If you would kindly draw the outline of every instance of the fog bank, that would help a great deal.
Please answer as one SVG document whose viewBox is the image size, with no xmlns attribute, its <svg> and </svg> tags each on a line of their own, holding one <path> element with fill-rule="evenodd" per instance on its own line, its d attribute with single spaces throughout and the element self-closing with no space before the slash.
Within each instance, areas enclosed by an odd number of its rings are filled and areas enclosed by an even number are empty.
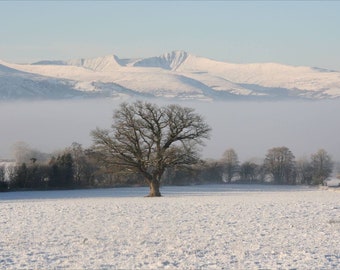
<svg viewBox="0 0 340 270">
<path fill-rule="evenodd" d="M 233 147 L 238 154 L 241 162 L 252 158 L 264 158 L 268 149 L 278 146 L 286 146 L 291 149 L 297 158 L 304 156 L 308 157 L 322 147 L 336 160 L 340 160 L 340 125 L 339 121 L 340 109 L 340 100 L 333 101 L 319 101 L 307 102 L 299 101 L 271 102 L 191 102 L 177 101 L 181 105 L 195 108 L 197 112 L 203 115 L 213 130 L 211 138 L 203 149 L 202 154 L 203 158 L 220 158 L 225 150 Z M 122 101 L 103 99 L 89 100 L 16 102 L 0 103 L 0 158 L 11 158 L 11 146 L 18 141 L 24 141 L 34 148 L 44 152 L 52 152 L 69 146 L 74 142 L 81 143 L 85 148 L 91 145 L 90 131 L 96 127 L 109 128 L 112 122 L 112 112 Z M 156 101 L 161 104 L 175 103 L 175 101 Z"/>
</svg>

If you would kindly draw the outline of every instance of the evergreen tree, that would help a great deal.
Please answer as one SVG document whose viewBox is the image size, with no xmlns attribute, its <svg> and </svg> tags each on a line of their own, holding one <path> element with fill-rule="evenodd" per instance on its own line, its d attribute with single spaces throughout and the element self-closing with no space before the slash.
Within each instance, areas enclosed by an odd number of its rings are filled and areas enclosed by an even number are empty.
<svg viewBox="0 0 340 270">
<path fill-rule="evenodd" d="M 11 186 L 15 188 L 27 188 L 28 180 L 28 169 L 26 163 L 23 163 L 19 166 L 18 166 L 15 168 L 14 177 L 12 180 Z"/>
<path fill-rule="evenodd" d="M 73 178 L 74 180 L 73 167 L 73 161 L 72 157 L 70 153 L 64 153 L 66 154 L 60 155 L 57 158 L 53 157 L 50 162 L 49 165 L 50 166 L 49 173 L 49 185 L 52 187 L 63 188 L 72 186 L 74 183 Z"/>
</svg>

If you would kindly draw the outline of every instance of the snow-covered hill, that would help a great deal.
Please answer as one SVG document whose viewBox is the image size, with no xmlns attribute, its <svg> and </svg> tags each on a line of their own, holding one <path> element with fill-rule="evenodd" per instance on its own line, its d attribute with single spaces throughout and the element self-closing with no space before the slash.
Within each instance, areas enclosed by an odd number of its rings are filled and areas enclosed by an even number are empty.
<svg viewBox="0 0 340 270">
<path fill-rule="evenodd" d="M 147 67 L 158 67 L 164 69 L 171 70 L 175 70 L 183 64 L 188 57 L 190 55 L 186 52 L 182 51 L 174 51 L 170 53 L 167 53 L 158 57 L 153 57 L 140 60 L 135 63 L 134 66 Z"/>
<path fill-rule="evenodd" d="M 0 61 L 0 100 L 32 99 L 60 99 L 80 97 L 88 95 L 89 94 L 84 95 L 85 92 L 74 89 L 74 82 L 64 79 L 58 79 L 51 77 L 47 77 L 18 70 L 6 66 L 4 62 Z"/>
<path fill-rule="evenodd" d="M 331 99 L 340 97 L 340 72 L 318 68 L 289 66 L 275 63 L 237 64 L 216 61 L 209 59 L 192 55 L 183 51 L 174 51 L 160 56 L 141 59 L 121 59 L 115 55 L 111 55 L 89 59 L 77 59 L 66 61 L 42 61 L 31 64 L 11 64 L 0 61 L 0 99 L 29 98 L 55 98 L 111 96 L 144 96 L 189 99 L 212 100 L 237 99 Z"/>
</svg>

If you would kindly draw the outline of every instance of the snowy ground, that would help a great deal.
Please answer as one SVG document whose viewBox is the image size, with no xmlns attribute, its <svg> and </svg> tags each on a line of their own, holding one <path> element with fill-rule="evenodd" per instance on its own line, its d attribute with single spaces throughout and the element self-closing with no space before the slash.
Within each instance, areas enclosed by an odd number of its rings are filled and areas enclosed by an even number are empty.
<svg viewBox="0 0 340 270">
<path fill-rule="evenodd" d="M 163 198 L 143 198 L 148 191 L 146 188 L 130 188 L 93 190 L 0 193 L 0 269 L 6 269 L 133 269 L 272 269 L 340 269 L 340 190 L 326 190 L 304 187 L 293 187 L 230 185 L 216 186 L 172 187 L 162 187 Z"/>
</svg>

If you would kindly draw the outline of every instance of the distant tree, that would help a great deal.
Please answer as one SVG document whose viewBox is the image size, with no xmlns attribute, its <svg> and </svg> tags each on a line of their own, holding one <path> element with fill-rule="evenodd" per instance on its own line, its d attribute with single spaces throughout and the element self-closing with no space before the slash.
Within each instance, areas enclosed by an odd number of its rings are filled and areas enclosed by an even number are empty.
<svg viewBox="0 0 340 270">
<path fill-rule="evenodd" d="M 73 183 L 73 161 L 72 157 L 70 153 L 66 153 L 58 157 L 57 162 L 61 175 L 62 186 L 71 186 Z"/>
<path fill-rule="evenodd" d="M 5 178 L 5 168 L 4 166 L 0 166 L 0 192 L 2 191 L 6 191 L 8 188 L 8 184 Z"/>
<path fill-rule="evenodd" d="M 71 146 L 72 147 L 67 148 L 66 151 L 67 152 L 71 154 L 73 162 L 73 171 L 74 183 L 78 186 L 91 186 L 93 183 L 96 168 L 91 160 L 91 158 L 81 144 L 74 142 L 73 142 Z"/>
<path fill-rule="evenodd" d="M 313 182 L 312 183 L 316 185 L 323 184 L 324 180 L 331 175 L 333 167 L 333 162 L 330 156 L 324 149 L 321 149 L 317 151 L 317 153 L 311 155 L 312 175 Z"/>
<path fill-rule="evenodd" d="M 210 127 L 206 124 L 201 116 L 195 113 L 193 109 L 179 106 L 180 105 L 171 105 L 160 107 L 154 104 L 138 101 L 132 104 L 123 103 L 115 112 L 113 118 L 112 131 L 97 129 L 91 132 L 94 142 L 93 151 L 98 160 L 109 170 L 124 173 L 139 173 L 144 177 L 150 188 L 149 197 L 161 196 L 160 187 L 162 176 L 166 169 L 186 164 L 192 164 L 198 161 L 197 150 L 197 146 L 202 144 L 204 139 L 209 138 Z"/>
<path fill-rule="evenodd" d="M 9 182 L 10 187 L 14 189 L 39 189 L 45 187 L 44 179 L 47 175 L 45 168 L 45 165 L 33 163 L 29 164 L 23 163 L 21 165 L 17 165 L 13 167 L 8 168 L 9 170 L 7 171 Z"/>
<path fill-rule="evenodd" d="M 219 160 L 220 161 L 212 160 L 207 160 L 205 161 L 200 163 L 199 165 L 201 182 L 206 183 L 221 183 L 223 179 L 224 168 L 223 163 Z"/>
<path fill-rule="evenodd" d="M 292 152 L 286 147 L 274 147 L 276 148 L 269 149 L 264 161 L 264 167 L 267 173 L 270 173 L 273 177 L 274 182 L 280 184 L 296 184 L 295 169 L 295 158 Z"/>
<path fill-rule="evenodd" d="M 52 158 L 49 163 L 49 183 L 51 187 L 54 187 L 63 188 L 72 186 L 74 184 L 73 171 L 73 161 L 72 157 L 70 153 L 65 153 L 63 154 L 58 156 L 57 158 L 53 157 Z"/>
<path fill-rule="evenodd" d="M 222 161 L 223 166 L 224 170 L 223 171 L 226 182 L 229 183 L 231 182 L 233 177 L 234 177 L 235 173 L 239 171 L 239 163 L 238 156 L 234 149 L 227 149 L 224 153 L 221 161 Z"/>
<path fill-rule="evenodd" d="M 0 181 L 5 181 L 6 180 L 5 177 L 5 166 L 0 166 Z"/>
<path fill-rule="evenodd" d="M 196 164 L 191 164 L 193 165 L 188 165 L 186 166 L 184 165 L 176 167 L 171 167 L 166 169 L 163 175 L 162 180 L 163 183 L 169 185 L 175 185 L 179 186 L 184 185 L 196 184 L 200 183 L 201 179 L 199 178 L 200 170 L 199 168 L 194 165 Z"/>
<path fill-rule="evenodd" d="M 11 180 L 11 186 L 17 188 L 28 188 L 29 176 L 28 168 L 27 167 L 26 163 L 22 163 L 22 164 L 15 167 L 14 172 L 13 178 Z"/>
<path fill-rule="evenodd" d="M 82 178 L 82 169 L 85 164 L 85 156 L 84 151 L 80 143 L 73 142 L 70 148 L 66 150 L 71 154 L 73 161 L 73 166 L 74 180 L 77 185 L 80 185 Z"/>
<path fill-rule="evenodd" d="M 250 161 L 245 161 L 247 162 L 242 163 L 240 167 L 240 172 L 241 180 L 249 183 L 253 183 L 253 182 L 257 181 L 257 177 L 260 171 L 260 166 L 255 163 Z"/>
<path fill-rule="evenodd" d="M 60 172 L 56 157 L 53 156 L 50 160 L 48 164 L 48 183 L 49 187 L 59 187 L 61 186 L 60 181 Z"/>
<path fill-rule="evenodd" d="M 299 159 L 296 163 L 297 179 L 298 183 L 310 185 L 312 183 L 313 171 L 311 162 L 305 158 L 301 158 L 303 159 Z"/>
</svg>

